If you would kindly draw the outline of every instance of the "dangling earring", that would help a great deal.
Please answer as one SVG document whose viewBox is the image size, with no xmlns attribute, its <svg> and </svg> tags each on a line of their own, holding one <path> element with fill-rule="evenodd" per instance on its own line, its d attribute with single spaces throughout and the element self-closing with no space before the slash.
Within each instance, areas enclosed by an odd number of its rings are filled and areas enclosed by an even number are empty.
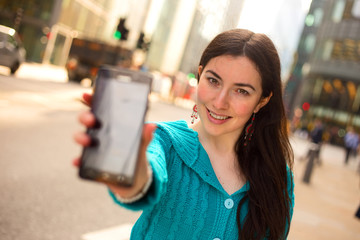
<svg viewBox="0 0 360 240">
<path fill-rule="evenodd" d="M 244 145 L 244 146 L 248 145 L 246 144 L 251 141 L 251 138 L 254 131 L 254 126 L 253 126 L 255 118 L 255 114 L 254 112 L 250 123 L 246 126 L 245 130 Z"/>
<path fill-rule="evenodd" d="M 197 106 L 196 103 L 193 108 L 193 111 L 191 117 L 191 124 L 194 124 L 195 119 L 199 118 L 198 117 L 198 113 Z"/>
</svg>

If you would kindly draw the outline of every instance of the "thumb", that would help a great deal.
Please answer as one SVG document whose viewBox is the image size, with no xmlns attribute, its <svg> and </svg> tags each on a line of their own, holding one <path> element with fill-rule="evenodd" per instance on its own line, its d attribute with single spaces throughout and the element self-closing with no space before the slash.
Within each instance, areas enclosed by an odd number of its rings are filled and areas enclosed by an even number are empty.
<svg viewBox="0 0 360 240">
<path fill-rule="evenodd" d="M 148 146 L 152 139 L 153 135 L 153 133 L 157 127 L 156 124 L 145 124 L 144 126 L 142 138 L 142 143 L 143 141 L 142 145 L 146 148 Z"/>
<path fill-rule="evenodd" d="M 147 148 L 152 139 L 153 135 L 153 133 L 155 130 L 157 126 L 154 124 L 145 124 L 143 129 L 142 136 L 140 151 L 140 159 L 146 160 L 146 154 Z"/>
</svg>

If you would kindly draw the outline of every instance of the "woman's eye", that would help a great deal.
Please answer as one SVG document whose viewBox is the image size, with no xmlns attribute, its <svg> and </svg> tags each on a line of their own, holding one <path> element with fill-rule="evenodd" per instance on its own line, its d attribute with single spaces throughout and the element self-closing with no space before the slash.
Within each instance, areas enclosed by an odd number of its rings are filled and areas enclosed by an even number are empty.
<svg viewBox="0 0 360 240">
<path fill-rule="evenodd" d="M 209 83 L 212 84 L 217 85 L 219 82 L 214 78 L 208 78 Z"/>
<path fill-rule="evenodd" d="M 240 94 L 248 95 L 249 93 L 249 92 L 243 89 L 237 89 L 236 92 Z"/>
</svg>

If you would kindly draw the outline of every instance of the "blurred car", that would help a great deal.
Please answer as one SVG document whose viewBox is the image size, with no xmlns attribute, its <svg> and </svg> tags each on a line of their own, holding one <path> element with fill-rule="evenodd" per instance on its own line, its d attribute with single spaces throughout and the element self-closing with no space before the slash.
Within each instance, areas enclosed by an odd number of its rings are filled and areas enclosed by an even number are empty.
<svg viewBox="0 0 360 240">
<path fill-rule="evenodd" d="M 22 45 L 22 43 L 18 35 L 15 30 L 6 26 L 0 25 L 0 65 L 5 66 L 10 68 L 11 75 L 12 74 L 14 74 L 25 60 L 26 51 L 25 50 Z"/>
<path fill-rule="evenodd" d="M 70 81 L 80 82 L 80 83 L 84 80 L 94 82 L 97 74 L 98 68 L 103 65 L 110 65 L 115 66 L 130 67 L 131 60 L 133 55 L 133 51 L 122 47 L 101 41 L 93 39 L 78 38 L 74 38 L 70 50 L 68 60 L 66 64 L 66 68 L 68 72 L 68 77 Z"/>
</svg>

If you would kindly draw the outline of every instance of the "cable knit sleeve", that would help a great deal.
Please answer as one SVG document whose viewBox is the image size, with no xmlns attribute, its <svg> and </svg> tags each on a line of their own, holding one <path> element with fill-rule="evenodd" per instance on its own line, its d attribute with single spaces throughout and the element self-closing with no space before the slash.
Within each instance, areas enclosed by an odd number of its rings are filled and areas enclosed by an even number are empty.
<svg viewBox="0 0 360 240">
<path fill-rule="evenodd" d="M 293 214 L 293 210 L 295 202 L 295 197 L 294 188 L 295 186 L 294 181 L 294 177 L 293 172 L 289 169 L 291 168 L 287 168 L 287 173 L 288 191 L 289 197 L 291 202 L 290 205 L 290 221 L 291 221 Z"/>
<path fill-rule="evenodd" d="M 290 209 L 289 210 L 290 223 L 292 219 L 295 201 L 295 197 L 294 188 L 295 187 L 294 180 L 294 175 L 290 168 L 287 165 L 287 189 L 289 197 L 290 202 L 289 205 Z M 287 223 L 286 225 L 285 233 L 286 232 L 288 231 L 290 226 Z"/>
<path fill-rule="evenodd" d="M 123 203 L 119 201 L 113 193 L 109 190 L 111 196 L 116 203 L 128 209 L 136 211 L 138 210 L 142 210 L 153 207 L 157 203 L 158 203 L 162 195 L 166 192 L 166 188 L 168 180 L 167 168 L 166 167 L 166 162 L 168 151 L 171 146 L 171 141 L 169 141 L 167 134 L 162 129 L 158 127 L 155 132 L 152 140 L 148 147 L 147 152 L 147 158 L 153 170 L 153 181 L 151 186 L 149 190 L 145 196 L 139 200 L 135 202 L 128 204 Z"/>
</svg>

